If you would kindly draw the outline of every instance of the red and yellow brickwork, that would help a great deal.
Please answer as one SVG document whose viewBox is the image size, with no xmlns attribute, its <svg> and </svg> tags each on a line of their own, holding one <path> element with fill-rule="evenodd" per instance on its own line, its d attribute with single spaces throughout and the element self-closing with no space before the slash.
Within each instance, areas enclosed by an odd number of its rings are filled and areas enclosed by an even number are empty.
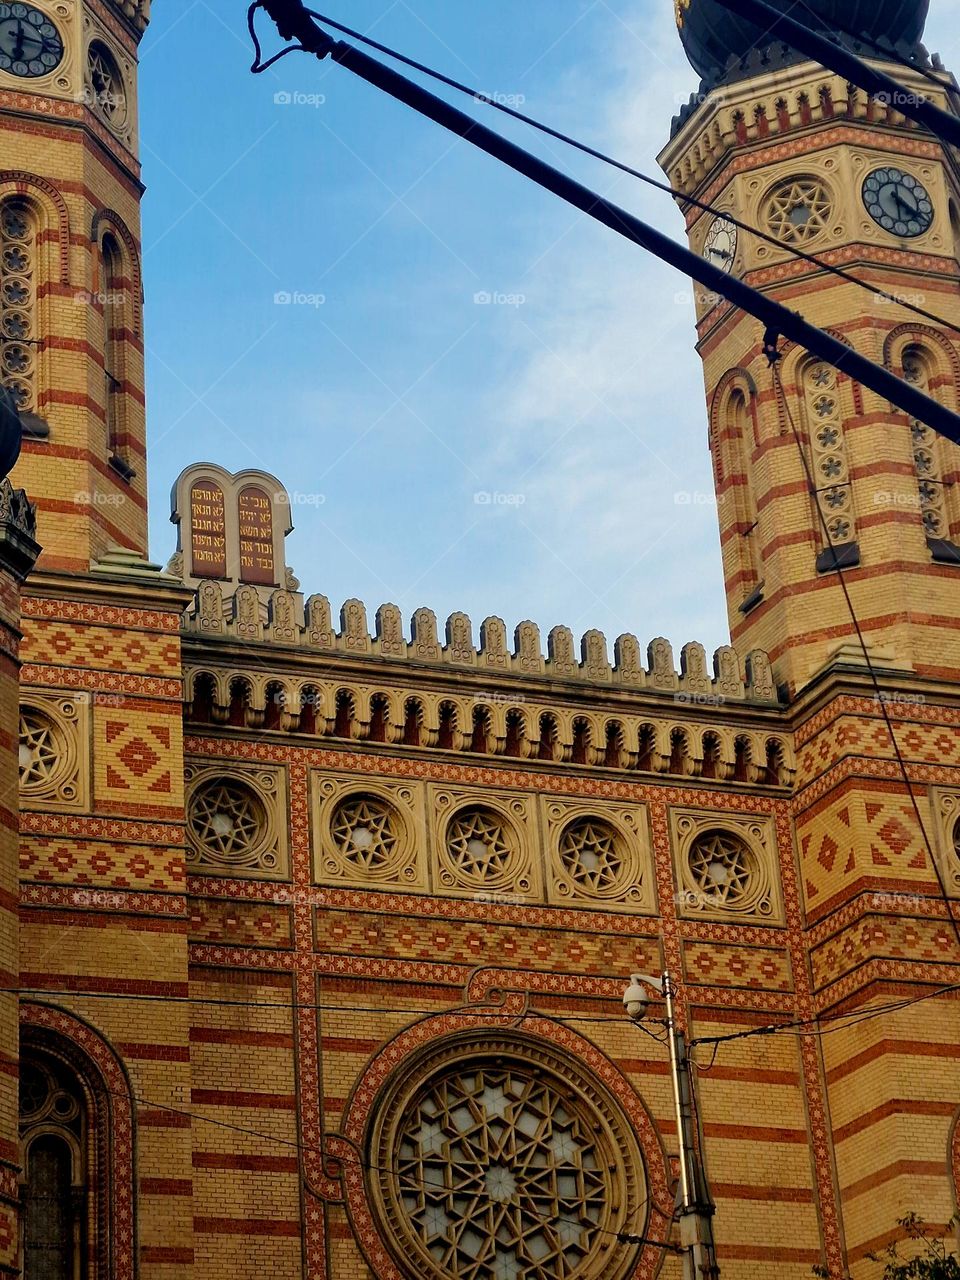
<svg viewBox="0 0 960 1280">
<path fill-rule="evenodd" d="M 570 1280 L 680 1277 L 670 1243 L 678 1170 L 667 1048 L 624 1020 L 620 999 L 629 974 L 672 972 L 697 1063 L 699 1110 L 724 1278 L 805 1280 L 818 1263 L 836 1280 L 878 1276 L 867 1255 L 893 1237 L 897 1217 L 914 1208 L 942 1226 L 952 1216 L 960 1177 L 960 1063 L 955 992 L 920 1001 L 955 981 L 960 950 L 951 901 L 960 896 L 960 726 L 957 567 L 941 558 L 960 521 L 948 510 L 936 559 L 918 510 L 909 424 L 847 381 L 827 382 L 832 455 L 850 492 L 842 545 L 857 544 L 848 580 L 879 670 L 880 696 L 855 648 L 835 575 L 816 566 L 824 550 L 790 424 L 811 437 L 809 369 L 798 351 L 785 353 L 779 397 L 752 322 L 703 300 L 700 321 L 733 640 L 709 668 L 701 646 L 686 646 L 678 673 L 669 643 L 619 637 L 612 666 L 603 635 L 553 630 L 544 656 L 534 624 L 520 624 L 512 650 L 500 619 L 487 619 L 478 649 L 465 615 L 451 617 L 443 644 L 432 612 L 418 610 L 408 641 L 395 605 L 379 609 L 372 636 L 360 601 L 346 603 L 337 629 L 322 595 L 305 600 L 281 561 L 286 520 L 272 510 L 256 578 L 198 581 L 192 537 L 164 573 L 146 561 L 134 58 L 147 3 L 84 0 L 68 23 L 63 81 L 36 93 L 0 84 L 0 137 L 11 162 L 0 187 L 35 219 L 43 357 L 19 480 L 37 502 L 43 555 L 21 596 L 0 572 L 0 729 L 11 763 L 19 679 L 22 789 L 1 801 L 0 997 L 0 1274 L 20 1274 L 17 1199 L 29 1200 L 31 1099 L 38 1067 L 81 1081 L 88 1134 L 76 1153 L 83 1279 L 458 1280 L 412 1238 L 403 1213 L 445 1239 L 442 1213 L 410 1206 L 431 1186 L 410 1181 L 409 1114 L 420 1115 L 423 1153 L 440 1157 L 435 1078 L 474 1097 L 448 1121 L 465 1129 L 508 1107 L 515 1079 L 539 1099 L 534 1138 L 560 1162 L 595 1140 L 616 1180 L 595 1219 L 584 1196 L 528 1230 L 534 1249 L 564 1251 Z M 825 252 L 887 287 L 917 281 L 956 322 L 957 258 L 941 227 L 912 249 L 884 245 L 856 206 L 857 174 L 874 159 L 917 166 L 945 214 L 954 172 L 931 140 L 799 67 L 777 81 L 758 77 L 692 113 L 664 156 L 673 183 L 757 219 L 768 187 L 799 172 L 829 188 L 835 235 Z M 894 369 L 924 349 L 929 390 L 950 400 L 959 392 L 952 342 L 842 283 L 749 246 L 742 272 Z M 77 92 L 92 31 L 127 78 L 124 121 L 111 123 Z M 227 524 L 226 507 L 265 478 L 205 468 L 203 491 Z M 16 986 L 25 1058 L 18 1141 Z M 943 450 L 942 479 L 956 478 L 956 458 Z M 694 216 L 689 231 L 698 248 L 709 227 Z M 122 302 L 101 301 L 108 275 Z M 509 1179 L 486 1188 L 510 1200 Z"/>
</svg>

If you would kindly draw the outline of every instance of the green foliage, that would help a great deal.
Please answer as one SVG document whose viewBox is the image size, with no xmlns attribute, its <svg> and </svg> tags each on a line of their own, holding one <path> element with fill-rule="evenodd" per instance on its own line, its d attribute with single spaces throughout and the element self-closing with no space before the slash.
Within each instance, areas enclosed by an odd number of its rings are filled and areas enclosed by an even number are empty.
<svg viewBox="0 0 960 1280">
<path fill-rule="evenodd" d="M 929 1235 L 924 1221 L 918 1214 L 912 1213 L 898 1220 L 898 1225 L 903 1228 L 905 1239 L 921 1247 L 914 1257 L 905 1258 L 900 1252 L 900 1242 L 893 1243 L 880 1255 L 870 1254 L 870 1260 L 884 1264 L 883 1280 L 960 1280 L 960 1262 L 953 1252 L 953 1246 L 943 1238 Z M 814 1270 L 814 1275 L 824 1280 L 829 1280 L 830 1274 L 827 1268 L 818 1265 Z M 960 1220 L 954 1216 L 947 1225 L 946 1234 L 954 1230 Z"/>
</svg>

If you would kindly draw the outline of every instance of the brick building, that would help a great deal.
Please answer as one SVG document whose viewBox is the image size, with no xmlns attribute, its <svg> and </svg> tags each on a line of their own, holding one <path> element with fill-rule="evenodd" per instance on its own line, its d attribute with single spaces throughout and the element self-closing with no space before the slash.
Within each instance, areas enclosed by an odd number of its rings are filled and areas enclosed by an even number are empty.
<svg viewBox="0 0 960 1280">
<path fill-rule="evenodd" d="M 960 1034 L 956 982 L 960 945 L 948 902 L 960 896 L 960 472 L 956 450 L 828 366 L 788 349 L 774 378 L 755 321 L 706 295 L 697 306 L 733 645 L 716 653 L 619 636 L 612 665 L 604 636 L 505 624 L 419 610 L 407 629 L 395 606 L 342 605 L 302 591 L 284 557 L 290 501 L 276 477 L 193 464 L 173 487 L 179 547 L 165 570 L 147 558 L 136 71 L 149 0 L 33 0 L 0 6 L 0 322 L 3 380 L 19 400 L 25 439 L 13 480 L 36 503 L 38 563 L 29 508 L 9 485 L 0 493 L 0 730 L 12 749 L 19 700 L 20 787 L 2 789 L 0 835 L 0 1274 L 43 1280 L 255 1280 L 612 1280 L 680 1274 L 669 1250 L 677 1161 L 666 1049 L 623 1019 L 620 996 L 629 973 L 673 971 L 686 1029 L 699 1039 L 784 1027 L 697 1049 L 700 1114 L 724 1277 L 877 1276 L 867 1254 L 895 1236 L 897 1217 L 914 1208 L 941 1226 L 955 1211 L 960 1173 Z M 705 85 L 676 121 L 661 161 L 672 185 L 768 231 L 782 248 L 740 232 L 723 217 L 686 210 L 691 244 L 955 408 L 960 407 L 960 168 L 941 143 L 826 71 L 768 49 L 708 0 L 680 0 L 681 35 Z M 953 109 L 952 82 L 919 48 L 924 6 L 889 1 L 856 14 L 916 66 L 897 75 Z M 901 297 L 922 292 L 938 326 L 794 256 L 798 247 Z M 840 565 L 863 627 L 867 659 L 845 604 Z"/>
</svg>

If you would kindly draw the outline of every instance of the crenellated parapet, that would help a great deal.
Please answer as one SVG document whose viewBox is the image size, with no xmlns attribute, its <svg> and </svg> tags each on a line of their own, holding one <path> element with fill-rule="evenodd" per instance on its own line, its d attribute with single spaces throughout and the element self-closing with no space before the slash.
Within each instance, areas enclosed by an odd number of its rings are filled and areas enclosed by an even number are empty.
<svg viewBox="0 0 960 1280">
<path fill-rule="evenodd" d="M 342 605 L 336 627 L 328 598 L 315 594 L 304 602 L 299 592 L 278 588 L 265 596 L 252 585 L 240 585 L 228 596 L 218 581 L 203 581 L 197 587 L 194 605 L 184 616 L 184 630 L 203 637 L 233 639 L 249 643 L 289 646 L 323 655 L 389 660 L 513 676 L 535 677 L 675 695 L 679 701 L 780 705 L 768 657 L 760 651 L 750 654 L 743 669 L 737 651 L 728 645 L 717 649 L 710 664 L 703 646 L 694 642 L 683 646 L 678 669 L 671 643 L 660 636 L 643 648 L 634 634 L 618 636 L 611 665 L 606 637 L 599 630 L 587 630 L 577 644 L 569 627 L 557 626 L 549 632 L 544 650 L 539 627 L 529 620 L 518 624 L 510 644 L 504 620 L 491 616 L 481 623 L 477 645 L 471 618 L 457 611 L 447 619 L 441 639 L 436 613 L 426 607 L 415 611 L 407 638 L 400 609 L 392 603 L 379 606 L 371 631 L 364 603 L 353 598 Z"/>
<path fill-rule="evenodd" d="M 808 63 L 776 69 L 767 63 L 757 66 L 755 75 L 747 81 L 693 94 L 674 119 L 670 141 L 659 160 L 673 187 L 691 194 L 724 165 L 750 145 L 796 140 L 802 150 L 801 138 L 813 128 L 848 123 L 863 127 L 918 129 L 891 104 L 879 100 L 835 74 Z M 930 81 L 908 71 L 901 72 L 905 83 L 946 108 L 951 77 L 943 72 L 943 92 L 931 91 Z M 697 211 L 687 211 L 692 219 Z"/>
</svg>

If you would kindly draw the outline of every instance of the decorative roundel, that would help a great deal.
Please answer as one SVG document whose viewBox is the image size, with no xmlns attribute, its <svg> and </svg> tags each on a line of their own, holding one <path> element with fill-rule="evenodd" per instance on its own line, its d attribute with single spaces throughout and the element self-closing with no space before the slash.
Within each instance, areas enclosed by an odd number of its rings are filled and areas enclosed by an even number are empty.
<svg viewBox="0 0 960 1280">
<path fill-rule="evenodd" d="M 332 839 L 342 860 L 356 871 L 376 876 L 392 870 L 400 842 L 396 813 L 392 807 L 378 797 L 366 795 L 352 795 L 341 800 L 334 811 L 330 825 Z"/>
<path fill-rule="evenodd" d="M 223 865 L 249 866 L 257 863 L 270 867 L 277 861 L 274 854 L 260 852 L 270 830 L 265 806 L 259 796 L 243 782 L 235 779 L 214 778 L 200 785 L 191 797 L 188 813 L 188 830 L 192 843 L 204 859 Z"/>
<path fill-rule="evenodd" d="M 715 219 L 711 225 L 704 244 L 703 256 L 708 262 L 726 272 L 732 271 L 738 246 L 738 230 L 737 225 L 721 216 Z"/>
<path fill-rule="evenodd" d="M 874 221 L 885 230 L 900 238 L 914 238 L 930 230 L 934 220 L 934 209 L 929 193 L 920 181 L 908 173 L 893 167 L 877 168 L 865 179 L 862 190 L 863 202 Z"/>
<path fill-rule="evenodd" d="M 76 785 L 71 781 L 72 767 L 72 752 L 66 728 L 45 710 L 35 706 L 25 705 L 20 708 L 19 727 L 19 782 L 21 794 L 26 797 L 55 795 L 61 799 L 73 799 L 76 793 Z"/>
<path fill-rule="evenodd" d="M 646 1187 L 642 1161 L 625 1115 L 577 1063 L 537 1043 L 486 1032 L 465 1039 L 441 1040 L 428 1056 L 392 1085 L 382 1106 L 377 1106 L 372 1137 L 371 1199 L 403 1274 L 420 1280 L 618 1280 L 634 1273 L 636 1249 L 610 1247 L 618 1231 L 635 1230 L 643 1222 Z"/>
<path fill-rule="evenodd" d="M 600 819 L 585 817 L 570 823 L 562 832 L 559 844 L 560 860 L 567 875 L 578 892 L 588 897 L 604 897 L 617 894 L 623 887 L 627 858 L 620 833 L 610 824 Z"/>
<path fill-rule="evenodd" d="M 688 851 L 688 865 L 691 879 L 703 901 L 713 909 L 745 910 L 755 896 L 758 869 L 756 856 L 748 844 L 736 834 L 718 829 L 703 831 L 695 838 Z"/>
<path fill-rule="evenodd" d="M 113 54 L 102 41 L 94 40 L 89 46 L 87 60 L 86 99 L 89 106 L 100 115 L 107 124 L 114 128 L 122 126 L 126 118 L 127 106 L 126 93 L 121 72 Z"/>
<path fill-rule="evenodd" d="M 38 78 L 51 74 L 64 58 L 64 43 L 58 28 L 47 15 L 32 5 L 21 3 L 0 3 L 0 70 L 22 78 Z"/>
<path fill-rule="evenodd" d="M 768 196 L 764 209 L 764 220 L 770 233 L 784 245 L 805 244 L 813 240 L 828 228 L 833 216 L 833 201 L 825 184 L 815 177 L 789 178 L 778 184 Z"/>
<path fill-rule="evenodd" d="M 458 880 L 464 883 L 480 886 L 504 881 L 516 860 L 518 851 L 514 834 L 507 822 L 496 811 L 480 806 L 472 806 L 458 812 L 452 819 L 446 831 L 446 855 Z"/>
</svg>

